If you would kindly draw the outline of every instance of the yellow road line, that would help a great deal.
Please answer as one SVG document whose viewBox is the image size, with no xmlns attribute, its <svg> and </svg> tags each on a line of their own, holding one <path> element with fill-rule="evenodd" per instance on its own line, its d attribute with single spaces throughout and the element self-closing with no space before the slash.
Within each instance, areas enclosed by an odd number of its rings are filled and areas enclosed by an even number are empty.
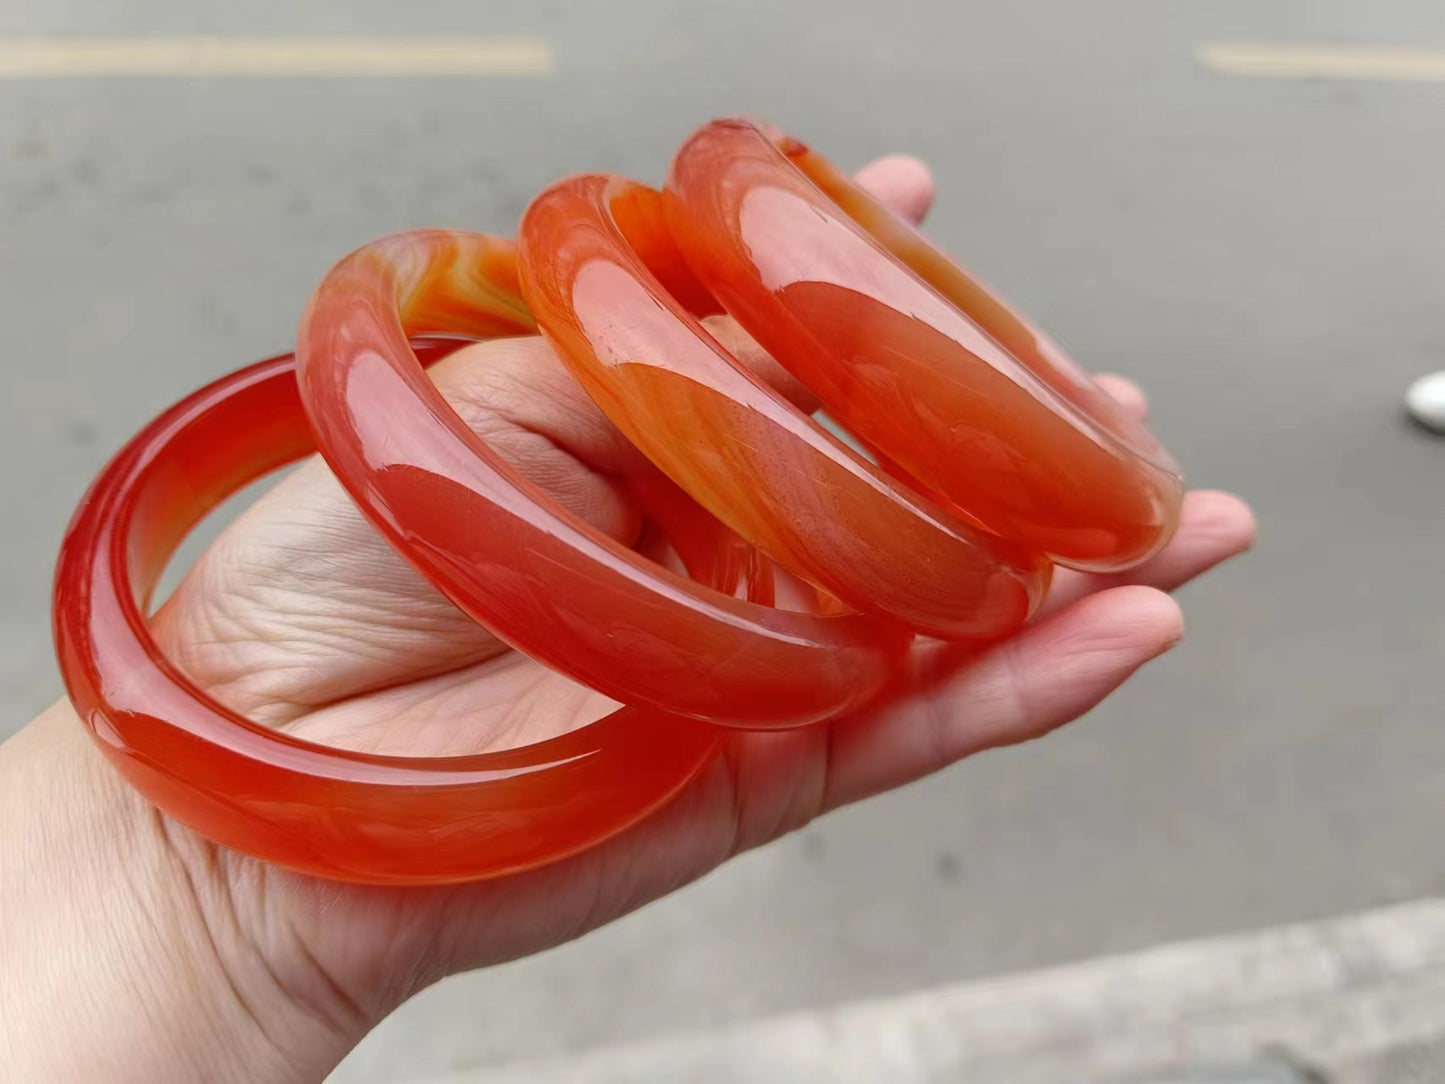
<svg viewBox="0 0 1445 1084">
<path fill-rule="evenodd" d="M 550 44 L 537 38 L 468 37 L 396 38 L 179 36 L 146 38 L 91 37 L 0 38 L 0 79 L 131 76 L 181 76 L 318 77 L 546 75 L 553 70 L 555 58 Z"/>
<path fill-rule="evenodd" d="M 1445 81 L 1445 49 L 1433 49 L 1379 46 L 1331 46 L 1228 44 L 1204 44 L 1196 50 L 1197 59 L 1206 67 L 1225 75 L 1262 78 L 1400 81 Z"/>
</svg>

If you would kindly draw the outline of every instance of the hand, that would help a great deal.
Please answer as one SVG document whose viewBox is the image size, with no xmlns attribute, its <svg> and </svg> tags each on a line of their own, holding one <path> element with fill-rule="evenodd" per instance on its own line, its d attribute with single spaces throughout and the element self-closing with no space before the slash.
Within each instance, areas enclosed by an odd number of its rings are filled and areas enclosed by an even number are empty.
<svg viewBox="0 0 1445 1084">
<path fill-rule="evenodd" d="M 833 808 L 909 782 L 986 748 L 1038 737 L 1083 713 L 1182 636 L 1181 616 L 1165 592 L 1249 546 L 1254 528 L 1248 508 L 1227 494 L 1192 493 L 1169 549 L 1124 577 L 1061 573 L 1039 618 L 1015 637 L 980 654 L 938 644 L 917 651 L 912 693 L 873 714 L 795 732 L 735 734 L 718 760 L 661 812 L 590 852 L 529 873 L 479 884 L 437 888 L 375 888 L 318 882 L 216 847 L 151 809 L 109 770 L 64 708 L 57 708 L 6 747 L 0 765 L 0 817 L 30 827 L 0 865 L 5 971 L 37 973 L 8 1021 L 56 1019 L 44 997 L 68 998 L 76 1040 L 17 1049 L 66 1080 L 84 1067 L 160 1079 L 318 1080 L 381 1016 L 442 975 L 530 954 L 580 935 Z M 513 653 L 457 611 L 390 550 L 359 514 L 324 465 L 314 458 L 278 484 L 208 549 L 154 621 L 161 647 L 195 680 L 229 707 L 313 740 L 402 755 L 454 755 L 522 744 L 571 729 L 600 715 L 608 702 Z M 435 367 L 434 379 L 465 420 L 552 497 L 621 541 L 636 541 L 642 518 L 616 480 L 645 467 L 539 338 L 478 344 Z M 912 159 L 890 158 L 866 168 L 859 179 L 901 214 L 920 221 L 934 194 L 927 170 Z M 729 321 L 710 324 L 756 370 L 790 394 L 804 394 Z M 83 936 L 109 956 L 103 983 L 70 942 Z M 1100 379 L 1131 411 L 1143 414 L 1143 397 L 1121 378 Z M 35 915 L 48 934 L 37 952 L 15 915 Z M 117 1000 L 141 1007 L 142 1025 L 115 1020 Z M 117 1031 L 135 1047 L 148 1027 L 147 1050 L 117 1053 Z M 56 883 L 90 887 L 54 896 Z"/>
</svg>

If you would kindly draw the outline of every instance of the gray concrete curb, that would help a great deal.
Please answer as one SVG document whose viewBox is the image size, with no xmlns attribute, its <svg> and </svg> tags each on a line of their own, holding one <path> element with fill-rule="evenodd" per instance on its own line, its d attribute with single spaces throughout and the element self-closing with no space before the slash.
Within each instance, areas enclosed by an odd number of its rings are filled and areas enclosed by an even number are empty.
<svg viewBox="0 0 1445 1084">
<path fill-rule="evenodd" d="M 1427 900 L 1335 920 L 1173 945 L 1041 971 L 771 1018 L 708 1032 L 686 1033 L 559 1058 L 463 1072 L 436 1079 L 431 1084 L 609 1084 L 642 1081 L 706 1084 L 966 1081 L 972 1084 L 1079 1084 L 1327 1081 L 1331 1084 L 1403 1084 L 1445 1080 L 1445 900 Z"/>
</svg>

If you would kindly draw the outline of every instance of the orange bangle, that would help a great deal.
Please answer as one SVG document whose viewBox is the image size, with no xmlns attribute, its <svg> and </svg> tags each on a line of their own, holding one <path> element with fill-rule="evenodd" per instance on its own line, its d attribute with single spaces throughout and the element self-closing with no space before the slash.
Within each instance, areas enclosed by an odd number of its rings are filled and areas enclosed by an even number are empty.
<svg viewBox="0 0 1445 1084">
<path fill-rule="evenodd" d="M 296 354 L 234 373 L 174 406 L 134 438 L 93 484 L 69 529 L 56 574 L 56 650 L 71 698 L 102 749 L 154 803 L 215 841 L 310 873 L 362 882 L 423 883 L 491 877 L 552 861 L 608 838 L 663 804 L 715 756 L 728 727 L 768 728 L 822 723 L 884 696 L 915 634 L 986 643 L 1017 630 L 1042 598 L 1053 563 L 1117 570 L 1157 552 L 1173 529 L 1183 485 L 1166 453 L 1025 321 L 806 147 L 743 122 L 714 122 L 683 145 L 663 193 L 615 177 L 578 177 L 547 189 L 525 214 L 518 244 L 472 234 L 422 230 L 382 239 L 345 258 L 322 281 L 303 318 Z M 450 600 L 514 647 L 629 706 L 569 735 L 508 752 L 436 760 L 383 757 L 318 746 L 256 725 L 216 704 L 161 656 L 143 616 L 157 576 L 184 533 L 226 494 L 313 447 L 313 441 L 365 515 Z M 461 340 L 523 334 L 540 329 L 608 417 L 679 489 L 660 479 L 640 496 L 690 575 L 659 566 L 586 525 L 516 473 L 451 411 L 422 369 Z M 698 320 L 721 306 L 805 384 L 872 454 L 860 457 L 735 361 Z M 784 580 L 802 600 L 775 606 Z"/>
</svg>

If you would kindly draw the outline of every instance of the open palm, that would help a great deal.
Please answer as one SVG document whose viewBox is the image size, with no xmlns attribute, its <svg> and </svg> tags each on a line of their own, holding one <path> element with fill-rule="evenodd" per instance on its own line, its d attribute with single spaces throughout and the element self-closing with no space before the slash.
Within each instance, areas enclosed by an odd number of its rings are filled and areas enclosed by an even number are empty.
<svg viewBox="0 0 1445 1084">
<path fill-rule="evenodd" d="M 292 993 L 342 1029 L 363 1027 L 440 975 L 539 951 L 600 925 L 703 874 L 739 851 L 761 844 L 838 806 L 921 777 L 982 749 L 1036 737 L 1080 715 L 1181 637 L 1181 617 L 1166 591 L 1248 546 L 1254 527 L 1248 509 L 1227 494 L 1193 493 L 1186 499 L 1180 531 L 1167 550 L 1124 578 L 1060 574 L 1041 615 L 1018 635 L 979 654 L 936 643 L 917 650 L 910 692 L 881 711 L 799 731 L 734 734 L 720 757 L 663 810 L 596 849 L 544 868 L 481 884 L 431 888 L 377 888 L 320 882 L 227 852 L 158 817 L 152 830 L 185 869 L 203 909 L 226 915 L 225 928 Z M 312 740 L 400 755 L 452 755 L 520 745 L 575 728 L 601 714 L 608 702 L 507 649 L 442 598 L 370 528 L 321 461 L 312 460 L 277 485 L 211 546 L 155 620 L 160 645 L 196 682 L 229 707 Z M 647 467 L 538 338 L 471 346 L 440 363 L 432 374 L 451 404 L 497 451 L 556 500 L 623 542 L 636 542 L 642 518 L 621 480 Z M 901 214 L 919 220 L 933 197 L 928 172 L 914 160 L 893 158 L 870 165 L 858 179 Z M 769 380 L 800 399 L 806 396 L 729 322 L 717 319 L 712 329 Z M 1127 382 L 1103 377 L 1104 385 L 1131 410 L 1143 412 L 1142 396 Z"/>
</svg>

